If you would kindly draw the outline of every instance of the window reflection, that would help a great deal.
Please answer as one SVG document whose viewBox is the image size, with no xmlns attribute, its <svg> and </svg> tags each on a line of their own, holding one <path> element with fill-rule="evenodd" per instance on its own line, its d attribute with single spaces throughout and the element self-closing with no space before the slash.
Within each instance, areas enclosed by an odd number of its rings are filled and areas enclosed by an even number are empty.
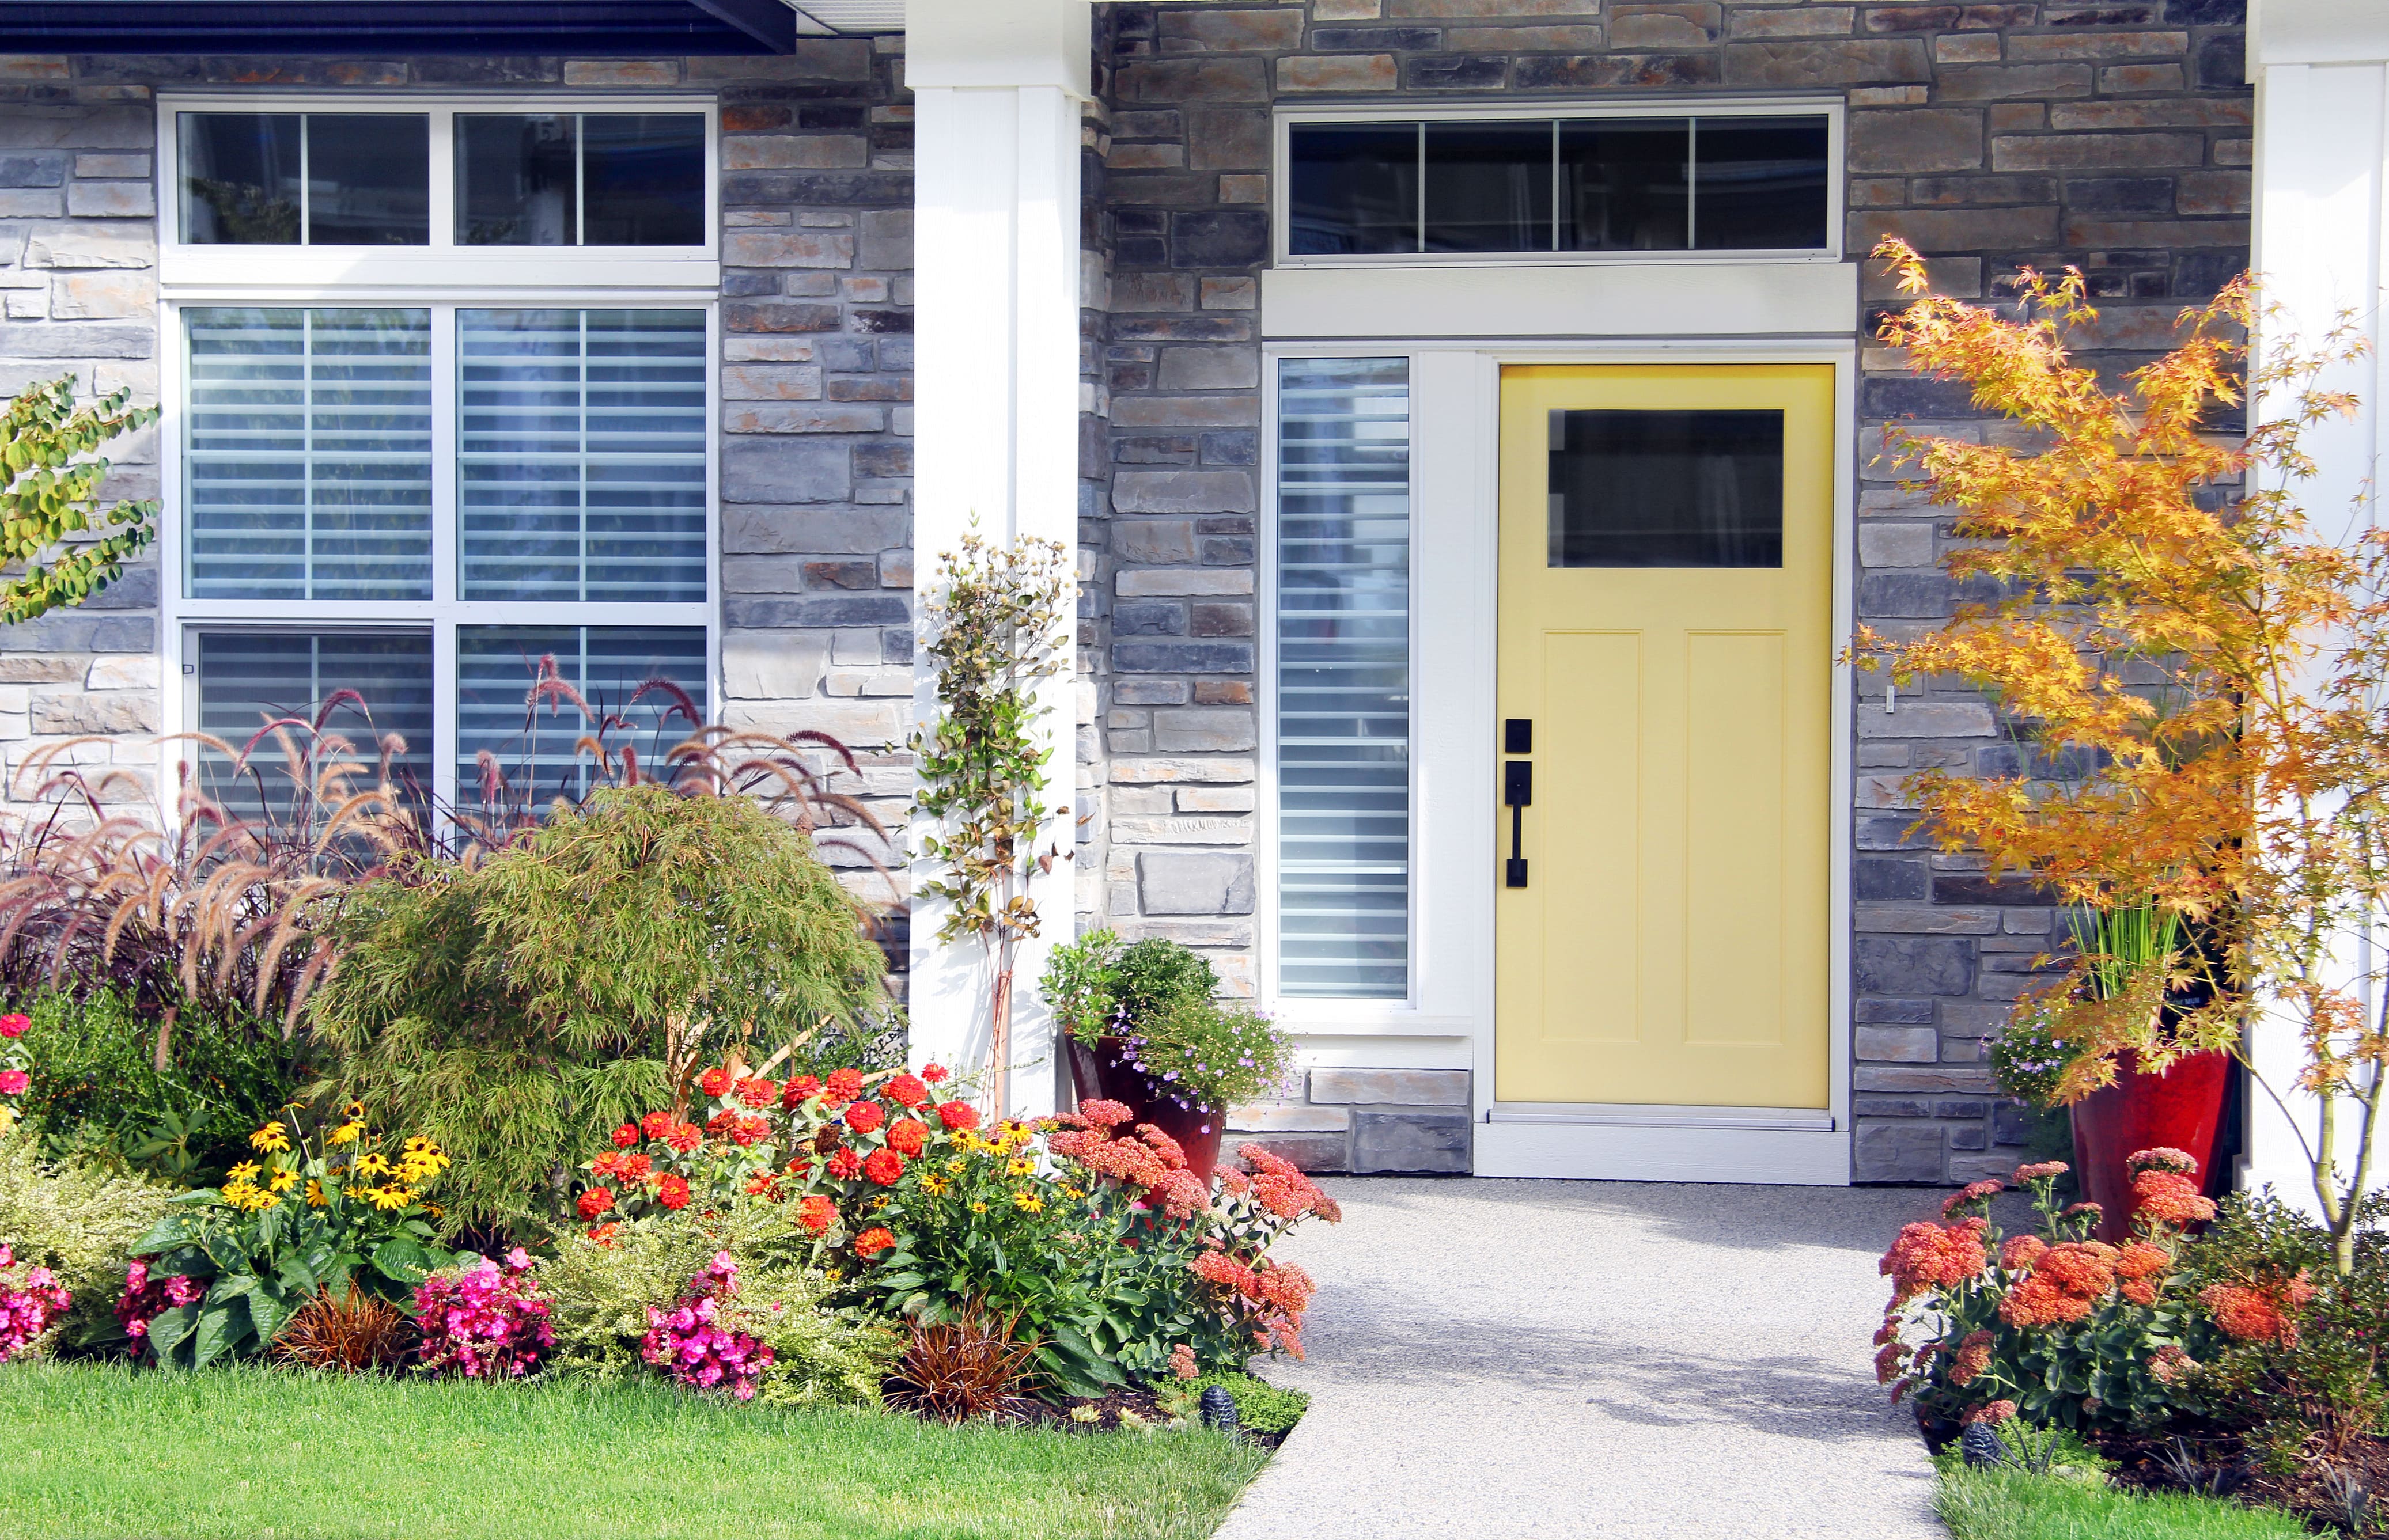
<svg viewBox="0 0 2389 1540">
<path fill-rule="evenodd" d="M 1779 567 L 1782 564 L 1783 419 L 1781 411 L 1657 411 L 1555 410 L 1549 414 L 1549 554 L 1551 567 Z"/>
</svg>

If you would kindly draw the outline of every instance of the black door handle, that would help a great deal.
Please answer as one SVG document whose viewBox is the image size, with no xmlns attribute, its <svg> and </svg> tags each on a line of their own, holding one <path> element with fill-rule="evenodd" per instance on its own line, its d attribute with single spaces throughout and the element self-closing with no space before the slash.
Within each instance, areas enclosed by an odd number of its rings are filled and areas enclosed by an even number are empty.
<svg viewBox="0 0 2389 1540">
<path fill-rule="evenodd" d="M 1532 802 L 1532 762 L 1528 760 L 1510 760 L 1503 764 L 1503 798 L 1512 814 L 1512 849 L 1506 863 L 1505 885 L 1510 888 L 1526 888 L 1528 885 L 1528 863 L 1523 856 L 1523 812 Z"/>
</svg>

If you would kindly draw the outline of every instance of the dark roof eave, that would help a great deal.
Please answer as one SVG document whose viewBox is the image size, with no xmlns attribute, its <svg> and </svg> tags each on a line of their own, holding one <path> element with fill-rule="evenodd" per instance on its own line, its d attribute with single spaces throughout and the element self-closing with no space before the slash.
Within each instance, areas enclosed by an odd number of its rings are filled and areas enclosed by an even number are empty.
<svg viewBox="0 0 2389 1540">
<path fill-rule="evenodd" d="M 0 53 L 164 56 L 245 54 L 316 57 L 402 57 L 428 55 L 622 57 L 752 56 L 789 53 L 795 46 L 797 14 L 779 0 L 11 0 L 0 5 Z"/>
</svg>

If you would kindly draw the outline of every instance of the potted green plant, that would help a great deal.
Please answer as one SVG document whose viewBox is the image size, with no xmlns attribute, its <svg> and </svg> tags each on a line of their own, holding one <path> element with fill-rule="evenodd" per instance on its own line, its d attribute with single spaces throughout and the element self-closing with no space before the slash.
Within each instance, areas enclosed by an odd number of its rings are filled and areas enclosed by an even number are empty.
<svg viewBox="0 0 2389 1540">
<path fill-rule="evenodd" d="M 1074 1085 L 1080 1100 L 1102 1098 L 1126 1105 L 1139 1123 L 1150 1123 L 1181 1143 L 1190 1170 L 1207 1183 L 1213 1174 L 1226 1114 L 1232 1106 L 1268 1095 L 1282 1083 L 1292 1063 L 1292 1043 L 1268 1018 L 1243 1001 L 1219 999 L 1219 980 L 1208 960 L 1178 943 L 1156 937 L 1127 944 L 1106 928 L 1055 948 L 1040 986 L 1067 1034 Z"/>
<path fill-rule="evenodd" d="M 2127 1162 L 2134 1152 L 2164 1147 L 2189 1152 L 2202 1172 L 2210 1172 L 2229 1082 L 2229 1053 L 2183 1043 L 2180 1023 L 2214 998 L 2203 960 L 2178 913 L 2147 896 L 2081 910 L 2073 921 L 2076 958 L 2063 980 L 2019 999 L 2015 1019 L 1991 1052 L 2002 1088 L 2039 1107 L 2066 1107 L 2072 1126 L 2076 1173 L 2087 1198 L 2101 1206 L 2098 1238 L 2117 1244 L 2130 1236 L 2136 1206 Z"/>
</svg>

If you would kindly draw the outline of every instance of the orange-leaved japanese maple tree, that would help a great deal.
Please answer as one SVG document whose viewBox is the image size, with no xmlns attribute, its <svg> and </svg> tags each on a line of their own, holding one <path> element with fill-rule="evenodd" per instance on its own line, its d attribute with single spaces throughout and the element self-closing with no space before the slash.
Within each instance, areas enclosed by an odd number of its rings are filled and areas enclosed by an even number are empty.
<svg viewBox="0 0 2389 1540">
<path fill-rule="evenodd" d="M 1879 337 L 1921 374 L 1969 386 L 1975 407 L 2013 426 L 1974 438 L 1888 427 L 1886 455 L 1915 474 L 1908 486 L 1957 511 L 1946 569 L 1970 599 L 1938 628 L 1897 638 L 1859 629 L 1849 656 L 1904 683 L 1929 677 L 1962 681 L 1988 694 L 2025 752 L 2011 774 L 1922 769 L 1905 783 L 1940 849 L 1980 851 L 1994 875 L 2014 873 L 2098 919 L 2133 908 L 2179 919 L 2184 940 L 2127 960 L 2084 947 L 2057 979 L 2019 998 L 2009 1031 L 2035 1031 L 2062 1048 L 2050 1100 L 2069 1103 L 2114 1080 L 2119 1055 L 2159 1071 L 2188 1051 L 2244 1048 L 2247 1030 L 2295 1032 L 2305 1048 L 2291 1085 L 2258 1079 L 2298 1133 L 2342 1271 L 2348 1267 L 2389 1078 L 2389 1001 L 2379 948 L 2362 947 L 2389 890 L 2389 540 L 2360 505 L 2330 521 L 2310 516 L 2297 493 L 2318 470 L 2300 440 L 2316 424 L 2354 411 L 2352 397 L 2323 388 L 2327 371 L 2364 350 L 2344 321 L 2318 345 L 2266 336 L 2255 283 L 2245 274 L 2180 318 L 2178 346 L 2110 387 L 2067 344 L 2096 320 L 2082 274 L 2022 274 L 2012 312 L 1931 294 L 1923 261 L 1896 238 L 1876 248 L 1912 301 L 1883 321 Z M 2253 401 L 2244 433 L 2221 421 Z"/>
</svg>

